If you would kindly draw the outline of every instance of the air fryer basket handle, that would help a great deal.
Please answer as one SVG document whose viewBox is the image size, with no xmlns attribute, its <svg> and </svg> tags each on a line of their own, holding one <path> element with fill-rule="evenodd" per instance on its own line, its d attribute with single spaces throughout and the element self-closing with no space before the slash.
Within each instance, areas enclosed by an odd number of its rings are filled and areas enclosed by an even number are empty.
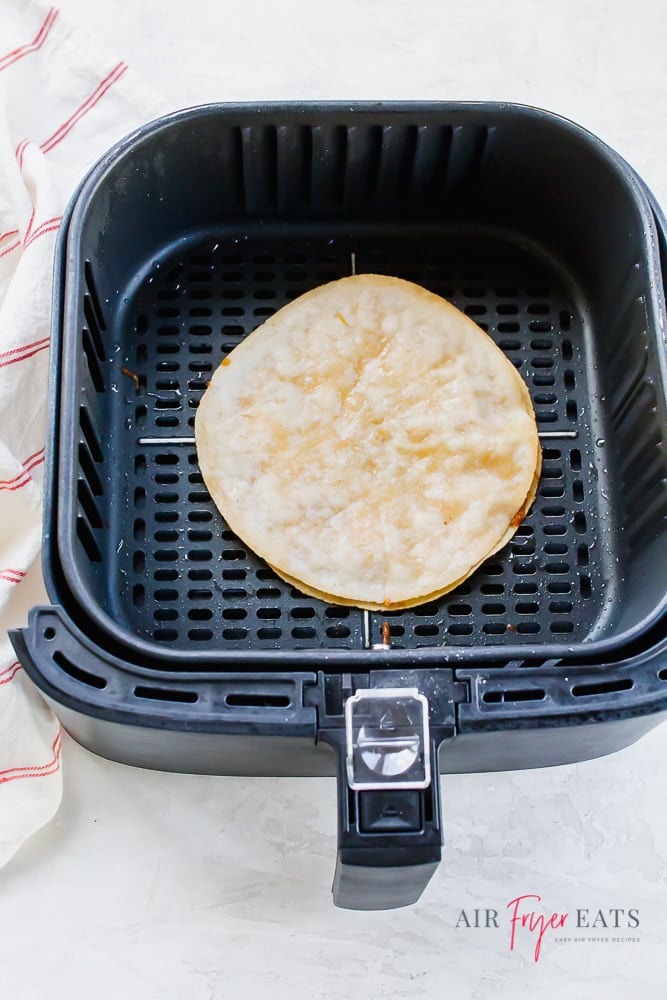
<svg viewBox="0 0 667 1000">
<path fill-rule="evenodd" d="M 396 908 L 410 905 L 419 899 L 439 863 L 439 860 L 418 865 L 393 866 L 349 865 L 341 860 L 341 854 L 339 850 L 332 889 L 334 905 L 342 908 L 361 910 L 380 910 Z"/>
<path fill-rule="evenodd" d="M 338 786 L 338 850 L 332 891 L 334 904 L 343 908 L 363 910 L 382 910 L 410 905 L 418 900 L 439 864 L 441 857 L 442 838 L 440 816 L 440 778 L 436 765 L 429 786 L 419 789 L 354 790 L 349 787 L 344 747 L 339 746 L 337 782 Z M 431 744 L 432 759 L 437 762 L 437 742 Z"/>
</svg>

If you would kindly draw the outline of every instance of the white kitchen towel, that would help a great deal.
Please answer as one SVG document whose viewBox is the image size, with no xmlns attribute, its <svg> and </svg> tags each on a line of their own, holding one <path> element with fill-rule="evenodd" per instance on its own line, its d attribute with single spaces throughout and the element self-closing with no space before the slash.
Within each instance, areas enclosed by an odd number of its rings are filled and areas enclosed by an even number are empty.
<svg viewBox="0 0 667 1000">
<path fill-rule="evenodd" d="M 85 171 L 111 144 L 133 128 L 167 110 L 136 79 L 131 69 L 122 61 L 109 57 L 53 7 L 47 8 L 31 0 L 0 0 L 0 612 L 39 552 L 53 253 L 57 232 L 66 203 Z M 27 837 L 55 815 L 62 793 L 59 725 L 13 657 L 6 633 L 0 636 L 0 866 L 9 859 Z"/>
</svg>

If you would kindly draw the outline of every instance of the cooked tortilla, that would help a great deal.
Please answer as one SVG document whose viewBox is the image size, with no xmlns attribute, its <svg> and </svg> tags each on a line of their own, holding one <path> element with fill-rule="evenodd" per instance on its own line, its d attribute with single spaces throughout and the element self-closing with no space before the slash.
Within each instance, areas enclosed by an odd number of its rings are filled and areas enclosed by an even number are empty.
<svg viewBox="0 0 667 1000">
<path fill-rule="evenodd" d="M 306 593 L 334 603 L 377 609 L 409 607 L 437 597 L 456 587 L 511 538 L 534 499 L 542 459 L 532 403 L 522 378 L 494 343 L 474 322 L 445 300 L 408 281 L 379 275 L 356 275 L 323 285 L 282 308 L 236 347 L 219 365 L 198 407 L 195 430 L 200 467 L 210 495 L 231 529 L 282 577 Z"/>
</svg>

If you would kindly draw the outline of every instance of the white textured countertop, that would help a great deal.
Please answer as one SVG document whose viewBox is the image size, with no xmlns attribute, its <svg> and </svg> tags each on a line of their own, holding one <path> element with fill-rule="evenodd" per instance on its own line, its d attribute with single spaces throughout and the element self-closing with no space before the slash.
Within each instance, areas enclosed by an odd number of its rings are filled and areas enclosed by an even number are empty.
<svg viewBox="0 0 667 1000">
<path fill-rule="evenodd" d="M 445 859 L 420 903 L 407 910 L 370 914 L 336 910 L 329 899 L 335 856 L 335 785 L 332 779 L 239 779 L 151 773 L 103 761 L 65 740 L 65 799 L 56 820 L 21 851 L 0 875 L 0 995 L 8 1000 L 112 1000 L 178 1000 L 354 998 L 467 998 L 480 1000 L 567 996 L 571 1000 L 662 1000 L 667 994 L 667 786 L 664 780 L 667 726 L 611 758 L 551 770 L 447 777 L 443 783 Z M 61 0 L 62 10 L 101 39 L 177 107 L 213 100 L 325 99 L 342 98 L 509 100 L 541 106 L 572 118 L 604 138 L 632 163 L 667 206 L 667 15 L 661 1 L 565 0 L 550 4 L 524 0 L 394 0 L 323 3 L 208 0 L 191 3 L 143 0 L 121 6 L 111 0 Z M 538 894 L 535 910 L 571 914 L 563 930 L 547 930 L 539 962 L 533 962 L 536 935 L 522 928 L 511 951 L 507 902 L 523 894 Z M 475 908 L 498 910 L 499 928 L 475 926 Z M 40 584 L 33 573 L 34 600 Z"/>
</svg>

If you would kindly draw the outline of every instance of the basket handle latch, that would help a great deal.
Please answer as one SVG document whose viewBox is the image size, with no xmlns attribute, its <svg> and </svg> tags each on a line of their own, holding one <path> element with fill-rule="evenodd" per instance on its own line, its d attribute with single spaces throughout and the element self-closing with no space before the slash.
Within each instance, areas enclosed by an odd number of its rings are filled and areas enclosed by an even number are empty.
<svg viewBox="0 0 667 1000">
<path fill-rule="evenodd" d="M 430 734 L 428 701 L 418 688 L 364 688 L 348 698 L 345 704 L 345 739 L 338 746 L 338 794 L 339 834 L 337 860 L 333 888 L 334 903 L 340 907 L 364 910 L 380 910 L 409 905 L 419 898 L 440 862 L 442 841 L 439 794 L 438 743 Z"/>
</svg>

